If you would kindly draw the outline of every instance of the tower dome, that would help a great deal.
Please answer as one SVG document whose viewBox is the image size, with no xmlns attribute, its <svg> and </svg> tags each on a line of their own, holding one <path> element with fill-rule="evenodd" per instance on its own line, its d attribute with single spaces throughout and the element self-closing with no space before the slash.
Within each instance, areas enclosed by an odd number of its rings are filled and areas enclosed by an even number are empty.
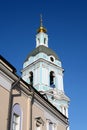
<svg viewBox="0 0 87 130">
<path fill-rule="evenodd" d="M 28 55 L 25 61 L 26 61 L 31 57 L 33 57 L 40 53 L 43 53 L 47 55 L 48 56 L 52 56 L 57 60 L 59 60 L 59 58 L 55 52 L 51 49 L 45 46 L 41 45 L 36 48 L 30 53 Z"/>
</svg>

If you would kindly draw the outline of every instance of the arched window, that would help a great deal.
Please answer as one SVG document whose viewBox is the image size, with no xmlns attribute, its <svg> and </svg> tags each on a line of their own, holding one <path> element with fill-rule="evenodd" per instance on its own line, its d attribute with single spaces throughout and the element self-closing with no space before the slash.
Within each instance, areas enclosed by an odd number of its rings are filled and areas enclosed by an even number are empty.
<svg viewBox="0 0 87 130">
<path fill-rule="evenodd" d="M 50 87 L 55 88 L 55 85 L 54 80 L 55 76 L 53 71 L 51 71 L 50 74 Z"/>
<path fill-rule="evenodd" d="M 38 37 L 38 42 L 40 45 L 40 39 Z"/>
<path fill-rule="evenodd" d="M 44 44 L 46 44 L 46 38 L 44 38 Z"/>
<path fill-rule="evenodd" d="M 33 72 L 31 70 L 29 78 L 31 86 L 32 84 L 33 86 Z"/>
<path fill-rule="evenodd" d="M 12 124 L 11 129 L 14 130 L 21 130 L 21 126 L 22 122 L 21 123 L 22 115 L 21 109 L 19 104 L 18 103 L 13 106 L 12 115 Z"/>
</svg>

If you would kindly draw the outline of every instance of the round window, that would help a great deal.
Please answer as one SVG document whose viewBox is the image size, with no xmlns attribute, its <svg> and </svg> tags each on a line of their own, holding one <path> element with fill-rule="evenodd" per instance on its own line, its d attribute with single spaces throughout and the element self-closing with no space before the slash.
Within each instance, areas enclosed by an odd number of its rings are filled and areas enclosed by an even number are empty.
<svg viewBox="0 0 87 130">
<path fill-rule="evenodd" d="M 50 57 L 50 59 L 53 63 L 54 62 L 54 58 L 52 57 Z"/>
</svg>

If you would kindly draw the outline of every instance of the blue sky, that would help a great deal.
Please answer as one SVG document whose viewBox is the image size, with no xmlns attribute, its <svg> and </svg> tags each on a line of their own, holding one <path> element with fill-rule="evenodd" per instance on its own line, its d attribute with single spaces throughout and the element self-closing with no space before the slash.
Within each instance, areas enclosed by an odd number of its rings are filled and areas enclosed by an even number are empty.
<svg viewBox="0 0 87 130">
<path fill-rule="evenodd" d="M 35 42 L 36 30 L 38 29 L 40 22 L 40 14 L 44 15 L 43 16 L 43 23 L 45 27 L 46 27 L 48 31 L 49 41 L 49 47 L 55 51 L 61 59 L 64 70 L 65 68 L 64 79 L 64 86 L 66 94 L 70 97 L 71 101 L 70 103 L 69 112 L 70 130 L 83 130 L 87 129 L 86 122 L 87 124 L 87 100 L 86 102 L 87 96 L 87 2 L 84 0 L 30 0 L 26 1 L 26 0 L 22 1 L 16 0 L 6 1 L 2 0 L 4 1 L 0 1 L 0 54 L 5 58 L 15 67 L 16 67 L 18 75 L 21 75 L 20 72 L 22 68 L 23 63 L 27 56 L 35 47 Z"/>
</svg>

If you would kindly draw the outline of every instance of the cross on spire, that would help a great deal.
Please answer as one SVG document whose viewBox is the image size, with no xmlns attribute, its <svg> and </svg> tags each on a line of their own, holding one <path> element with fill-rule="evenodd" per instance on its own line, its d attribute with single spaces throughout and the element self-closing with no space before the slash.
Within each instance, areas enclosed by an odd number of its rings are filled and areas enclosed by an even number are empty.
<svg viewBox="0 0 87 130">
<path fill-rule="evenodd" d="M 40 26 L 38 30 L 37 29 L 38 34 L 39 32 L 43 32 L 46 33 L 47 31 L 43 26 L 42 13 L 40 16 Z"/>
<path fill-rule="evenodd" d="M 40 25 L 42 28 L 43 25 L 42 14 L 40 16 Z"/>
</svg>

